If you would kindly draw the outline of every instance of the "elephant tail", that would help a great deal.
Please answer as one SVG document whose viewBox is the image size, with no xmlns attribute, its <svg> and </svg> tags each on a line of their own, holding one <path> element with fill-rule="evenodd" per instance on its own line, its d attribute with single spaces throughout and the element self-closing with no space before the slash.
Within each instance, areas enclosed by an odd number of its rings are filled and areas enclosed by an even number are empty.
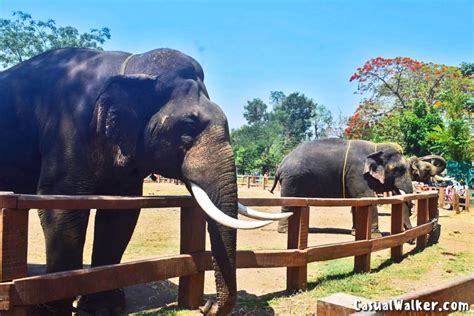
<svg viewBox="0 0 474 316">
<path fill-rule="evenodd" d="M 278 169 L 275 175 L 275 177 L 274 182 L 272 188 L 268 191 L 273 194 L 273 192 L 276 187 L 276 186 L 280 179 L 280 169 Z"/>
</svg>

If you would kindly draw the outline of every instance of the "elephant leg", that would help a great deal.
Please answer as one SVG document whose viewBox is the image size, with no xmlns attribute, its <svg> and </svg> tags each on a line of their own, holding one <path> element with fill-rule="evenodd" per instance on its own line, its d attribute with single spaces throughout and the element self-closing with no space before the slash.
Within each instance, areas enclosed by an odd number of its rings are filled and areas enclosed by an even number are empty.
<svg viewBox="0 0 474 316">
<path fill-rule="evenodd" d="M 371 233 L 371 237 L 373 238 L 377 238 L 382 237 L 382 235 L 379 229 L 378 216 L 377 206 L 373 205 L 375 206 L 371 206 L 372 210 L 371 214 L 372 218 Z M 356 214 L 355 207 L 351 207 L 352 223 L 352 227 L 351 234 L 355 236 L 355 228 Z"/>
<path fill-rule="evenodd" d="M 382 235 L 379 229 L 379 221 L 378 210 L 376 205 L 373 205 L 372 207 L 372 211 L 371 213 L 372 217 L 371 234 L 372 238 L 377 238 L 382 237 Z"/>
<path fill-rule="evenodd" d="M 281 190 L 281 197 L 300 197 L 309 196 L 305 190 L 305 186 L 300 184 L 301 180 L 299 181 L 295 181 L 291 179 L 282 179 Z M 277 231 L 280 233 L 288 233 L 288 218 L 278 220 L 278 227 Z M 287 212 L 291 211 L 290 207 L 284 206 L 281 208 L 281 212 Z"/>
<path fill-rule="evenodd" d="M 45 210 L 43 209 L 38 211 L 45 238 L 46 245 L 47 269 L 48 273 L 78 269 L 82 269 L 83 259 L 83 251 L 89 215 L 89 210 L 65 210 L 55 209 Z M 37 308 L 38 315 L 71 315 L 72 303 L 74 298 L 49 303 Z"/>
<path fill-rule="evenodd" d="M 140 209 L 133 210 L 98 210 L 95 217 L 95 226 L 92 259 L 92 265 L 93 267 L 111 264 L 116 264 L 120 263 L 123 254 L 130 240 L 136 225 L 139 215 Z M 82 296 L 78 303 L 78 308 L 81 312 L 85 312 L 95 315 L 120 315 L 125 310 L 125 296 L 122 288 L 109 291 L 96 293 Z"/>
</svg>

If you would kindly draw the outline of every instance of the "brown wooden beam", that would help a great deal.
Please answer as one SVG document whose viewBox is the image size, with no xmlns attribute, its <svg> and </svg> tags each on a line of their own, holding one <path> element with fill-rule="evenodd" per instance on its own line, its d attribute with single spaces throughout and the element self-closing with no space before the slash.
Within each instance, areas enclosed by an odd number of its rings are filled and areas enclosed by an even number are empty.
<svg viewBox="0 0 474 316">
<path fill-rule="evenodd" d="M 427 223 L 429 219 L 428 206 L 428 200 L 426 199 L 422 199 L 417 201 L 417 226 Z M 425 233 L 424 235 L 418 236 L 416 242 L 416 247 L 420 249 L 426 247 L 427 241 L 427 236 Z"/>
<path fill-rule="evenodd" d="M 0 210 L 0 281 L 6 281 L 27 276 L 27 257 L 28 235 L 28 210 L 8 209 L 4 208 Z"/>
<path fill-rule="evenodd" d="M 309 225 L 309 207 L 293 207 L 289 209 L 294 214 L 289 218 L 288 227 L 288 232 L 287 249 L 305 249 L 307 248 Z M 303 265 L 299 267 L 287 267 L 287 291 L 294 291 L 307 288 L 307 261 L 305 257 L 305 261 Z"/>
<path fill-rule="evenodd" d="M 180 254 L 190 254 L 205 251 L 206 241 L 206 222 L 204 212 L 198 207 L 193 208 L 181 208 L 180 231 Z M 179 282 L 178 305 L 186 308 L 195 309 L 202 305 L 203 301 L 204 287 L 204 271 L 192 275 L 180 277 Z"/>
<path fill-rule="evenodd" d="M 404 217 L 403 210 L 403 204 L 393 204 L 391 208 L 391 234 L 394 235 L 401 233 L 403 230 Z M 401 260 L 403 253 L 403 243 L 391 248 L 391 259 L 397 261 Z"/>
<path fill-rule="evenodd" d="M 356 207 L 355 222 L 355 240 L 369 240 L 371 237 L 371 226 L 372 218 L 371 214 L 372 208 L 369 206 L 363 206 L 359 207 Z M 370 252 L 362 255 L 355 256 L 354 261 L 354 272 L 370 272 L 370 260 L 371 256 Z"/>
</svg>

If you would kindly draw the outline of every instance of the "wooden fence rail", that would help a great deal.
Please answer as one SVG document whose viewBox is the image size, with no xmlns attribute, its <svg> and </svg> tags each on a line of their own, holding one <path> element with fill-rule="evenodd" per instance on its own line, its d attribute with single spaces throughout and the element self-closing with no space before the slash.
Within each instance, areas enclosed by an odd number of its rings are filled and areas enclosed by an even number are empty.
<svg viewBox="0 0 474 316">
<path fill-rule="evenodd" d="M 205 216 L 192 197 L 123 197 L 101 196 L 51 196 L 21 195 L 10 193 L 1 193 L 0 199 L 0 304 L 1 315 L 22 315 L 23 307 L 131 285 L 176 277 L 180 277 L 178 303 L 182 306 L 195 309 L 203 302 L 204 271 L 212 270 L 211 253 L 205 250 Z M 287 250 L 275 251 L 237 251 L 237 268 L 256 268 L 287 267 L 287 290 L 306 289 L 308 263 L 355 256 L 354 270 L 358 272 L 366 272 L 370 270 L 370 252 L 391 248 L 391 258 L 397 260 L 402 259 L 403 245 L 406 241 L 416 239 L 418 248 L 426 247 L 427 236 L 434 228 L 438 214 L 437 205 L 438 196 L 435 192 L 380 198 L 342 199 L 290 198 L 241 198 L 240 202 L 249 206 L 289 206 L 294 213 L 289 222 Z M 180 241 L 180 255 L 128 262 L 119 264 L 36 276 L 27 276 L 28 209 L 45 208 L 84 209 L 119 209 L 150 208 L 168 208 L 178 206 L 181 210 L 181 232 Z M 355 241 L 310 247 L 307 247 L 310 206 L 355 206 L 357 216 Z M 370 206 L 377 204 L 392 204 L 391 235 L 371 240 L 370 227 Z M 402 203 L 417 199 L 417 227 L 403 232 L 402 228 L 403 218 Z"/>
</svg>

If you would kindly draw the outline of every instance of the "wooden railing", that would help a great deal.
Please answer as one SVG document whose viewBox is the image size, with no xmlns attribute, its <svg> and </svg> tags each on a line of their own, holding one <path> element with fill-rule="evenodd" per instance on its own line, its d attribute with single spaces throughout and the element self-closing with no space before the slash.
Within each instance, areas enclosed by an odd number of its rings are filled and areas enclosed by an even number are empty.
<svg viewBox="0 0 474 316">
<path fill-rule="evenodd" d="M 178 303 L 189 308 L 197 308 L 203 301 L 204 271 L 212 270 L 211 253 L 205 250 L 205 215 L 191 197 L 124 197 L 102 196 L 44 196 L 1 193 L 0 198 L 0 294 L 0 315 L 21 314 L 25 306 L 43 303 L 126 286 L 176 277 L 180 277 Z M 435 226 L 438 215 L 436 191 L 427 193 L 381 198 L 342 199 L 280 198 L 241 198 L 240 202 L 249 206 L 288 206 L 294 214 L 289 220 L 287 250 L 275 251 L 237 251 L 237 268 L 256 268 L 287 267 L 287 290 L 305 289 L 307 284 L 307 263 L 321 261 L 355 256 L 354 270 L 358 272 L 370 271 L 371 252 L 391 248 L 391 259 L 402 260 L 403 243 L 416 238 L 417 247 L 424 248 L 427 243 L 427 236 Z M 179 207 L 181 211 L 180 255 L 143 260 L 78 270 L 34 276 L 27 276 L 28 209 L 46 208 L 75 209 L 119 209 L 150 208 L 165 208 Z M 308 235 L 310 206 L 356 206 L 355 241 L 308 247 Z M 391 204 L 391 235 L 371 240 L 371 204 Z M 417 227 L 403 232 L 403 220 L 402 203 L 417 199 Z"/>
<path fill-rule="evenodd" d="M 238 175 L 237 178 L 237 182 L 239 186 L 244 186 L 248 188 L 262 188 L 263 190 L 268 189 L 272 187 L 275 180 L 275 176 L 266 176 L 244 175 Z M 277 183 L 276 190 L 279 191 L 280 189 L 280 185 L 281 184 Z"/>
</svg>

